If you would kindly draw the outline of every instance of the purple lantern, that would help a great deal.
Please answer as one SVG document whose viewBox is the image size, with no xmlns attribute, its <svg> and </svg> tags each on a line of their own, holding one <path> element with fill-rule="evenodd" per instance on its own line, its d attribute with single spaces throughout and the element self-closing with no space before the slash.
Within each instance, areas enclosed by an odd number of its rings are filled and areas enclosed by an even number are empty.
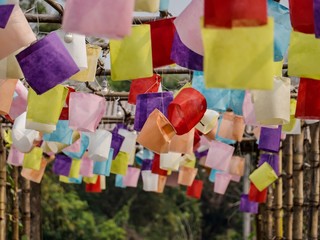
<svg viewBox="0 0 320 240">
<path fill-rule="evenodd" d="M 141 170 L 143 171 L 150 170 L 152 169 L 153 161 L 153 160 L 148 159 L 144 159 L 142 162 Z"/>
<path fill-rule="evenodd" d="M 71 56 L 68 51 L 64 46 L 56 32 L 52 32 L 42 39 L 20 52 L 16 57 L 27 81 L 34 91 L 39 95 L 44 93 L 59 84 L 63 82 L 73 75 L 79 71 L 79 69 Z"/>
<path fill-rule="evenodd" d="M 280 147 L 281 133 L 282 126 L 281 125 L 277 128 L 271 128 L 261 127 L 258 149 L 262 150 L 276 153 L 279 152 Z"/>
<path fill-rule="evenodd" d="M 14 4 L 10 4 L 8 5 L 0 5 L 0 28 L 5 28 L 9 19 L 14 8 Z"/>
<path fill-rule="evenodd" d="M 116 132 L 118 131 L 113 131 L 112 134 L 111 148 L 114 149 L 113 156 L 112 160 L 113 159 L 115 159 L 115 158 L 118 154 L 122 145 L 122 144 L 124 140 L 126 138 L 121 135 Z"/>
<path fill-rule="evenodd" d="M 199 71 L 203 71 L 203 56 L 202 56 L 185 46 L 181 40 L 177 32 L 175 32 L 171 52 L 171 59 L 177 64 L 182 67 L 184 67 L 190 69 Z"/>
<path fill-rule="evenodd" d="M 56 175 L 69 176 L 70 171 L 72 163 L 72 159 L 69 157 L 63 154 L 58 154 L 55 156 L 55 160 L 53 166 L 53 171 Z"/>
<path fill-rule="evenodd" d="M 274 154 L 261 154 L 260 157 L 259 161 L 258 166 L 260 166 L 265 162 L 267 162 L 274 170 L 277 175 L 279 175 L 279 156 Z"/>
<path fill-rule="evenodd" d="M 163 113 L 166 117 L 168 117 L 167 112 L 168 106 L 173 99 L 173 93 L 171 92 L 159 92 L 155 93 L 151 93 L 141 94 L 137 96 L 136 108 L 134 124 L 134 130 L 138 131 L 142 131 L 141 130 L 145 123 L 149 115 L 156 109 L 157 109 Z"/>
<path fill-rule="evenodd" d="M 259 204 L 256 202 L 251 202 L 249 199 L 247 194 L 241 194 L 241 199 L 239 209 L 240 211 L 249 213 L 256 214 L 258 213 L 258 208 Z"/>
</svg>

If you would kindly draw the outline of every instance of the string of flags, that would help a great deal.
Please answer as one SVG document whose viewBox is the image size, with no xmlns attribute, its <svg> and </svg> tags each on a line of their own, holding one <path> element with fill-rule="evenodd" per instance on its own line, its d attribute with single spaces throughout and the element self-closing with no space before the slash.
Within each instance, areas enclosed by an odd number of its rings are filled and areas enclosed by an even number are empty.
<svg viewBox="0 0 320 240">
<path fill-rule="evenodd" d="M 257 213 L 258 204 L 266 201 L 267 189 L 279 176 L 279 157 L 280 143 L 286 134 L 300 134 L 301 120 L 320 119 L 320 100 L 318 96 L 320 73 L 317 65 L 320 59 L 319 5 L 318 0 L 290 0 L 288 8 L 273 0 L 237 1 L 193 0 L 179 16 L 152 21 L 146 24 L 132 25 L 133 11 L 155 12 L 168 9 L 169 0 L 97 0 L 93 3 L 86 0 L 67 0 L 63 17 L 62 28 L 37 39 L 18 4 L 11 0 L 1 0 L 0 12 L 0 113 L 13 123 L 12 129 L 4 136 L 10 148 L 8 163 L 15 166 L 23 166 L 22 176 L 32 181 L 40 182 L 48 163 L 44 155 L 53 160 L 52 170 L 62 182 L 77 184 L 85 182 L 87 192 L 100 192 L 106 188 L 106 178 L 112 174 L 116 175 L 115 186 L 123 188 L 137 186 L 141 176 L 144 191 L 163 193 L 165 186 L 186 186 L 188 196 L 200 199 L 203 185 L 198 173 L 201 167 L 212 169 L 208 180 L 214 183 L 213 192 L 225 195 L 230 181 L 239 182 L 244 173 L 246 161 L 239 148 L 246 126 L 252 126 L 261 152 L 258 166 L 250 175 L 250 191 L 241 195 L 240 211 Z M 65 84 L 66 79 L 81 82 L 94 82 L 97 63 L 102 57 L 102 48 L 86 42 L 86 35 L 109 39 L 112 81 L 132 80 L 129 95 L 129 103 L 136 106 L 133 130 L 124 124 L 117 125 L 111 132 L 98 126 L 108 107 L 105 98 L 92 93 L 80 92 Z M 192 83 L 188 83 L 177 92 L 163 91 L 160 76 L 154 73 L 154 68 L 175 64 L 193 71 Z M 290 99 L 291 79 L 282 75 L 282 65 L 288 51 L 288 76 L 301 77 L 297 99 Z M 141 151 L 136 152 L 137 143 L 143 147 Z M 29 88 L 20 80 L 25 79 Z"/>
</svg>

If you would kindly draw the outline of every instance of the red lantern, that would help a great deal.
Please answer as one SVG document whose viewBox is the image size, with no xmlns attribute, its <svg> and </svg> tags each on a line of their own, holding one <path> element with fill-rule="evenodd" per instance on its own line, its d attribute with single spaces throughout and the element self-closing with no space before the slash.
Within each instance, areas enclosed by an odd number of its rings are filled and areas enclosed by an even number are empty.
<svg viewBox="0 0 320 240">
<path fill-rule="evenodd" d="M 267 188 L 260 192 L 253 183 L 250 183 L 249 198 L 250 201 L 255 202 L 261 203 L 265 203 L 267 198 L 267 189 L 269 188 Z"/>
<path fill-rule="evenodd" d="M 98 175 L 97 180 L 95 184 L 86 184 L 86 192 L 96 193 L 100 193 L 101 191 L 100 175 L 99 177 Z"/>
<path fill-rule="evenodd" d="M 289 0 L 289 5 L 291 24 L 294 30 L 300 32 L 307 33 L 311 34 L 314 33 L 314 17 L 313 4 L 313 0 Z"/>
<path fill-rule="evenodd" d="M 187 196 L 194 197 L 192 198 L 200 199 L 201 197 L 201 195 L 203 187 L 203 181 L 199 180 L 197 180 L 195 179 L 192 184 L 192 185 L 187 187 L 187 193 L 186 191 Z"/>
<path fill-rule="evenodd" d="M 155 154 L 154 157 L 152 165 L 152 173 L 164 176 L 167 176 L 167 171 L 160 168 L 160 156 L 159 154 Z"/>
</svg>

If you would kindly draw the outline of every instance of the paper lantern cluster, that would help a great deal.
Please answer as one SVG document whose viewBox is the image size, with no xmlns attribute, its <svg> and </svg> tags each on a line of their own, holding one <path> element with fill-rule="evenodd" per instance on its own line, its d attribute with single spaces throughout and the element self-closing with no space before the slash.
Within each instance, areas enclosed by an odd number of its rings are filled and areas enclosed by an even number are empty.
<svg viewBox="0 0 320 240">
<path fill-rule="evenodd" d="M 252 126 L 258 141 L 258 147 L 261 151 L 258 167 L 250 175 L 250 190 L 241 196 L 240 211 L 257 213 L 258 204 L 266 200 L 267 189 L 278 177 L 279 148 L 284 134 L 300 134 L 300 119 L 320 119 L 320 100 L 318 96 L 320 71 L 317 65 L 320 59 L 320 47 L 319 2 L 310 0 L 305 1 L 289 0 L 289 9 L 272 0 L 245 0 L 241 1 L 193 0 L 180 15 L 133 26 L 132 21 L 134 11 L 155 12 L 168 9 L 169 1 L 149 0 L 98 0 L 93 4 L 87 0 L 67 0 L 61 29 L 50 33 L 41 39 L 37 39 L 18 5 L 10 4 L 0 4 L 0 45 L 5 47 L 0 48 L 0 113 L 14 123 L 9 138 L 11 145 L 8 163 L 17 166 L 23 166 L 22 176 L 36 182 L 40 182 L 48 162 L 43 157 L 44 152 L 54 161 L 52 171 L 59 176 L 62 182 L 78 184 L 85 182 L 87 192 L 100 192 L 106 188 L 106 178 L 112 174 L 116 175 L 115 186 L 123 188 L 137 186 L 141 176 L 144 190 L 161 193 L 166 186 L 185 186 L 187 195 L 199 199 L 204 186 L 198 175 L 201 166 L 211 171 L 209 181 L 214 182 L 213 191 L 224 195 L 230 182 L 239 182 L 244 173 L 246 161 L 239 148 L 246 126 Z M 86 43 L 85 36 L 92 36 L 110 39 L 111 76 L 112 81 L 132 80 L 129 95 L 129 103 L 135 106 L 134 132 L 128 126 L 118 125 L 111 132 L 97 127 L 107 110 L 106 98 L 91 93 L 77 92 L 63 83 L 67 80 L 94 82 L 98 60 L 103 56 L 101 47 Z M 192 84 L 188 84 L 175 93 L 161 90 L 162 76 L 154 73 L 155 68 L 168 66 L 175 64 L 193 71 Z M 301 77 L 297 100 L 290 98 L 290 78 L 282 76 L 282 64 L 288 50 L 288 76 Z M 22 77 L 29 84 L 29 90 L 22 84 Z M 139 143 L 144 149 L 136 153 L 136 147 Z"/>
</svg>

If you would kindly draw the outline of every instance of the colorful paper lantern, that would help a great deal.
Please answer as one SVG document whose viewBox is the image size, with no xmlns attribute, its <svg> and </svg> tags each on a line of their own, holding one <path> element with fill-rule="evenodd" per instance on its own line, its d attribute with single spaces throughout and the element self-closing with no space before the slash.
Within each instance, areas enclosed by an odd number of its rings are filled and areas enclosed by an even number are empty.
<svg viewBox="0 0 320 240">
<path fill-rule="evenodd" d="M 79 71 L 79 69 L 71 56 L 55 32 L 52 32 L 42 39 L 18 53 L 16 57 L 22 70 L 26 80 L 35 92 L 40 95 L 46 92 L 54 87 L 59 84 L 63 82 L 73 75 Z"/>
<path fill-rule="evenodd" d="M 75 130 L 83 131 L 88 132 L 95 132 L 96 129 L 100 121 L 105 114 L 106 110 L 106 102 L 105 98 L 92 94 L 86 93 L 74 92 L 70 94 L 69 109 L 69 127 Z"/>
<path fill-rule="evenodd" d="M 151 38 L 150 29 L 150 25 L 142 25 L 138 26 L 133 26 L 131 35 L 126 37 L 122 40 L 110 40 L 110 47 L 111 69 L 111 79 L 115 81 L 123 80 L 127 80 L 141 78 L 150 77 L 153 75 L 152 56 Z"/>
<path fill-rule="evenodd" d="M 159 154 L 155 154 L 154 157 L 152 164 L 152 169 L 151 167 L 152 173 L 157 174 L 163 176 L 167 176 L 168 174 L 167 170 L 164 170 L 160 168 L 160 156 Z"/>
<path fill-rule="evenodd" d="M 167 110 L 170 103 L 173 99 L 173 95 L 172 92 L 158 92 L 156 93 L 149 93 L 141 94 L 137 96 L 136 108 L 135 112 L 134 129 L 137 131 L 141 131 L 141 130 L 145 123 L 147 119 L 154 110 L 157 109 L 161 112 L 167 117 Z"/>
<path fill-rule="evenodd" d="M 187 187 L 187 193 L 186 191 L 187 196 L 192 197 L 198 199 L 202 198 L 201 197 L 201 195 L 203 187 L 203 181 L 195 179 L 192 184 L 192 185 Z"/>
<path fill-rule="evenodd" d="M 69 128 L 68 124 L 70 123 L 68 121 L 60 120 L 59 120 L 56 126 L 56 129 L 52 133 L 43 135 L 43 140 L 45 141 L 58 142 L 63 143 L 67 145 L 71 145 L 72 143 L 73 134 L 73 130 Z"/>
<path fill-rule="evenodd" d="M 95 1 L 94 6 L 91 2 L 84 0 L 69 0 L 66 4 L 63 19 L 62 29 L 66 32 L 78 33 L 89 36 L 105 37 L 113 39 L 117 38 L 121 38 L 131 33 L 131 27 L 135 0 L 121 0 L 117 1 L 109 0 L 103 0 Z M 108 24 L 104 23 L 108 22 Z"/>
<path fill-rule="evenodd" d="M 224 195 L 226 191 L 231 179 L 231 175 L 227 173 L 216 173 L 216 176 L 214 186 L 214 192 L 219 194 Z"/>
<path fill-rule="evenodd" d="M 186 186 L 191 186 L 198 172 L 198 169 L 196 168 L 194 168 L 183 166 L 179 168 L 178 184 Z"/>
<path fill-rule="evenodd" d="M 156 108 L 149 116 L 140 133 L 137 138 L 137 142 L 152 151 L 159 154 L 161 153 L 165 153 L 169 152 L 170 141 L 175 134 L 174 129 L 166 117 Z"/>
<path fill-rule="evenodd" d="M 191 129 L 195 127 L 198 122 L 202 119 L 207 108 L 206 98 L 198 91 L 192 88 L 185 88 L 180 92 L 168 106 L 168 119 L 172 124 L 176 131 L 177 135 L 182 135 L 188 133 Z"/>
<path fill-rule="evenodd" d="M 217 170 L 228 171 L 233 153 L 235 149 L 234 147 L 224 143 L 217 141 L 212 141 L 211 143 L 210 141 L 210 146 L 206 160 L 205 165 L 206 166 Z"/>
<path fill-rule="evenodd" d="M 209 132 L 216 126 L 219 115 L 219 113 L 213 110 L 207 109 L 204 115 L 200 121 L 196 126 L 196 129 L 200 131 L 201 133 L 206 134 Z"/>
<path fill-rule="evenodd" d="M 69 157 L 63 154 L 57 154 L 55 157 L 55 159 L 52 170 L 57 175 L 67 176 L 68 177 L 69 175 L 72 163 L 72 159 Z"/>
<path fill-rule="evenodd" d="M 98 174 L 97 179 L 95 182 L 96 183 L 87 183 L 86 186 L 86 192 L 96 193 L 100 193 L 101 191 L 101 184 L 100 177 Z"/>
<path fill-rule="evenodd" d="M 143 170 L 145 171 L 141 171 L 142 178 L 143 184 L 143 190 L 146 191 L 157 192 L 158 190 L 158 185 L 159 175 L 152 173 L 151 170 Z"/>
<path fill-rule="evenodd" d="M 47 165 L 47 161 L 46 160 L 42 158 L 40 168 L 41 169 L 37 170 L 27 168 L 23 168 L 21 172 L 21 176 L 28 180 L 33 182 L 40 183 L 42 179 Z"/>
<path fill-rule="evenodd" d="M 241 212 L 245 212 L 254 214 L 258 214 L 258 208 L 259 204 L 257 202 L 253 202 L 249 200 L 249 196 L 246 194 L 241 194 L 241 197 L 239 209 Z"/>
<path fill-rule="evenodd" d="M 224 138 L 234 140 L 240 142 L 242 141 L 243 136 L 245 128 L 245 125 L 244 120 L 242 116 L 236 115 L 232 112 L 225 112 L 221 121 L 218 132 L 218 136 Z"/>
<path fill-rule="evenodd" d="M 108 131 L 101 129 L 99 129 L 95 131 L 96 132 L 90 134 L 89 136 L 88 157 L 94 161 L 101 162 L 101 161 L 105 161 L 108 159 L 112 138 L 112 134 Z"/>
<path fill-rule="evenodd" d="M 250 187 L 248 197 L 250 201 L 255 202 L 261 203 L 265 203 L 267 199 L 267 188 L 261 191 L 259 191 L 253 183 L 250 183 Z"/>
<path fill-rule="evenodd" d="M 140 170 L 139 168 L 129 167 L 128 168 L 127 173 L 124 177 L 123 175 L 123 182 L 126 187 L 137 187 L 138 182 L 140 174 Z"/>
<path fill-rule="evenodd" d="M 260 135 L 258 148 L 261 150 L 277 153 L 275 152 L 279 152 L 280 147 L 281 133 L 281 126 L 280 126 L 276 128 L 270 128 L 262 127 L 261 130 Z"/>
<path fill-rule="evenodd" d="M 80 176 L 81 175 L 85 177 L 92 177 L 94 175 L 93 172 L 94 162 L 90 159 L 88 158 L 87 154 L 84 154 L 84 155 L 81 160 L 80 172 Z"/>
<path fill-rule="evenodd" d="M 11 146 L 7 160 L 7 163 L 13 166 L 22 166 L 23 164 L 24 157 L 24 153 L 21 152 L 12 145 Z"/>
<path fill-rule="evenodd" d="M 262 191 L 275 181 L 276 181 L 278 177 L 277 175 L 271 166 L 266 162 L 265 162 L 250 175 L 249 178 L 259 191 Z"/>
<path fill-rule="evenodd" d="M 312 34 L 313 33 L 314 33 L 314 13 L 313 9 L 314 9 L 313 5 L 314 1 L 312 0 L 298 1 L 300 0 L 289 0 L 289 4 L 291 23 L 294 30 L 299 32 Z"/>
<path fill-rule="evenodd" d="M 27 107 L 27 99 L 28 91 L 21 81 L 17 81 L 17 83 L 15 87 L 15 93 L 18 95 L 14 97 L 12 101 L 9 113 L 9 115 L 12 119 L 16 119 L 19 116 L 26 111 Z"/>
<path fill-rule="evenodd" d="M 233 175 L 238 176 L 242 176 L 244 175 L 245 165 L 245 158 L 238 156 L 232 156 L 229 167 L 229 171 L 228 172 Z"/>
<path fill-rule="evenodd" d="M 188 132 L 182 135 L 174 135 L 170 143 L 170 151 L 173 152 L 190 154 L 193 153 L 194 137 L 195 132 L 193 127 L 189 132 Z"/>
<path fill-rule="evenodd" d="M 128 166 L 129 155 L 127 153 L 123 152 L 120 151 L 117 155 L 115 159 L 112 162 L 111 169 L 111 173 L 115 174 L 119 174 L 120 175 L 125 176 L 127 172 Z"/>
<path fill-rule="evenodd" d="M 166 153 L 160 154 L 160 169 L 175 171 L 178 171 L 179 169 L 179 165 L 180 161 L 181 153 L 169 152 L 170 153 Z"/>
<path fill-rule="evenodd" d="M 0 102 L 0 114 L 6 115 L 7 114 L 11 111 L 10 110 L 12 104 L 14 93 L 17 83 L 18 80 L 14 79 L 1 80 L 0 78 L 0 97 L 1 95 Z"/>
<path fill-rule="evenodd" d="M 259 161 L 258 166 L 260 166 L 265 162 L 267 162 L 273 169 L 278 176 L 279 174 L 279 156 L 275 154 L 261 154 L 260 157 Z"/>
</svg>

